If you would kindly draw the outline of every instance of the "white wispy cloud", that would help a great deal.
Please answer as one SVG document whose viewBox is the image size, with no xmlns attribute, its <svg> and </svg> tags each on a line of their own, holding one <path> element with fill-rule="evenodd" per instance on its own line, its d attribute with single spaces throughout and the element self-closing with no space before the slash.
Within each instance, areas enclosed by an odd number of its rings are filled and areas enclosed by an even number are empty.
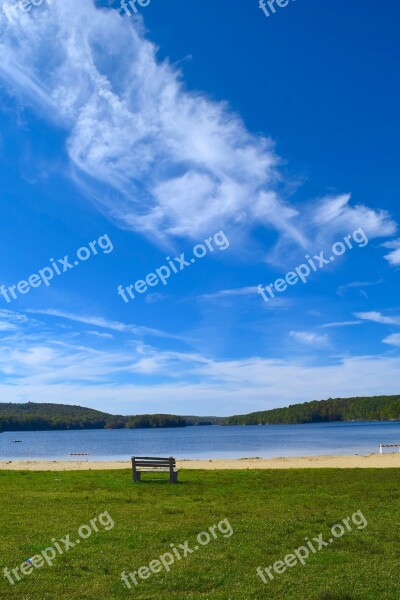
<svg viewBox="0 0 400 600">
<path fill-rule="evenodd" d="M 354 316 L 359 319 L 370 321 L 377 323 L 391 325 L 400 325 L 400 317 L 389 317 L 384 315 L 378 311 L 371 311 L 369 312 L 364 312 L 354 313 Z"/>
<path fill-rule="evenodd" d="M 339 234 L 344 231 L 351 233 L 361 227 L 371 239 L 393 235 L 397 229 L 397 225 L 390 217 L 389 213 L 384 210 L 375 210 L 360 204 L 353 206 L 350 204 L 351 194 L 342 194 L 335 196 L 328 196 L 313 204 L 313 215 L 312 220 L 316 226 L 325 228 L 329 227 L 332 235 Z"/>
<path fill-rule="evenodd" d="M 224 103 L 213 102 L 204 95 L 186 90 L 177 69 L 167 62 L 159 63 L 156 58 L 157 46 L 146 40 L 139 21 L 126 19 L 116 11 L 96 9 L 91 0 L 70 0 L 53 4 L 49 10 L 18 14 L 17 24 L 10 26 L 4 19 L 0 27 L 0 71 L 5 81 L 17 88 L 19 93 L 49 119 L 64 125 L 68 133 L 68 152 L 78 178 L 82 177 L 100 206 L 123 225 L 148 234 L 176 235 L 194 238 L 215 228 L 215 223 L 237 225 L 243 224 L 244 217 L 262 222 L 301 239 L 301 235 L 291 223 L 297 211 L 286 206 L 277 196 L 278 175 L 276 171 L 279 161 L 270 139 L 250 134 L 240 118 Z M 113 197 L 97 194 L 94 182 L 100 182 L 114 189 Z"/>
<path fill-rule="evenodd" d="M 400 334 L 392 334 L 383 339 L 383 343 L 400 347 Z"/>
<path fill-rule="evenodd" d="M 384 256 L 384 257 L 392 266 L 396 266 L 400 265 L 400 239 L 397 239 L 389 242 L 387 242 L 382 245 L 385 248 L 390 249 L 393 251 Z"/>
<path fill-rule="evenodd" d="M 101 338 L 107 339 L 111 339 L 113 338 L 112 334 L 102 332 L 94 331 L 96 330 L 91 330 L 87 332 L 87 333 L 96 337 Z"/>
<path fill-rule="evenodd" d="M 362 321 L 357 320 L 359 321 L 352 321 L 334 322 L 325 324 L 320 326 L 322 328 L 329 328 L 344 327 L 357 325 L 362 324 Z"/>
<path fill-rule="evenodd" d="M 0 321 L 0 332 L 4 331 L 8 331 L 13 330 L 17 328 L 17 325 L 8 321 Z"/>
<path fill-rule="evenodd" d="M 298 342 L 304 344 L 314 346 L 323 346 L 329 344 L 329 339 L 327 335 L 323 335 L 317 334 L 313 332 L 303 331 L 290 331 L 289 335 L 293 338 Z"/>
<path fill-rule="evenodd" d="M 104 319 L 103 317 L 95 317 L 77 314 L 55 309 L 30 309 L 26 311 L 30 313 L 55 317 L 94 326 L 119 332 L 134 334 L 140 336 L 147 335 L 159 337 L 165 337 L 174 338 L 177 337 L 159 330 L 142 326 L 133 325 L 111 320 Z"/>
<path fill-rule="evenodd" d="M 29 319 L 26 315 L 13 311 L 5 309 L 0 309 L 0 318 L 5 326 L 5 327 L 9 327 L 14 328 L 14 327 L 23 323 L 27 323 Z"/>
<path fill-rule="evenodd" d="M 257 286 L 250 286 L 246 287 L 221 290 L 213 293 L 207 294 L 202 295 L 201 298 L 207 300 L 214 300 L 224 298 L 234 297 L 241 296 L 252 296 L 256 297 L 257 293 Z"/>
<path fill-rule="evenodd" d="M 337 294 L 341 296 L 344 296 L 345 291 L 356 288 L 356 289 L 361 288 L 375 286 L 380 284 L 383 283 L 383 279 L 381 279 L 377 281 L 365 282 L 351 282 L 340 286 L 337 290 Z"/>
<path fill-rule="evenodd" d="M 19 10 L 15 24 L 8 23 L 5 17 L 0 18 L 0 76 L 24 104 L 29 103 L 47 120 L 65 129 L 73 177 L 102 211 L 126 228 L 137 230 L 159 244 L 175 236 L 197 239 L 215 229 L 215 224 L 237 234 L 237 246 L 254 225 L 262 225 L 279 233 L 275 257 L 287 243 L 309 249 L 311 238 L 319 243 L 337 232 L 349 233 L 348 229 L 362 227 L 370 237 L 388 236 L 396 232 L 396 226 L 385 211 L 374 210 L 362 205 L 350 206 L 350 194 L 326 197 L 300 209 L 290 205 L 280 192 L 282 177 L 278 171 L 281 160 L 269 138 L 249 132 L 242 120 L 226 103 L 213 101 L 200 92 L 191 92 L 184 85 L 180 71 L 166 61 L 157 61 L 157 47 L 147 39 L 139 19 L 126 19 L 115 10 L 96 8 L 91 0 L 70 0 L 25 13 Z"/>
<path fill-rule="evenodd" d="M 305 203 L 301 208 L 301 213 L 296 219 L 297 227 L 301 230 L 306 241 L 304 247 L 309 252 L 318 251 L 324 249 L 336 242 L 342 241 L 343 237 L 361 229 L 369 240 L 377 238 L 392 236 L 397 230 L 397 225 L 388 212 L 380 209 L 376 210 L 361 204 L 351 205 L 351 194 L 338 194 L 325 196 Z M 287 250 L 294 247 L 294 238 L 282 235 L 273 249 L 268 256 L 268 262 L 281 265 L 289 255 L 293 259 Z M 352 241 L 353 248 L 357 247 L 357 243 Z"/>
</svg>

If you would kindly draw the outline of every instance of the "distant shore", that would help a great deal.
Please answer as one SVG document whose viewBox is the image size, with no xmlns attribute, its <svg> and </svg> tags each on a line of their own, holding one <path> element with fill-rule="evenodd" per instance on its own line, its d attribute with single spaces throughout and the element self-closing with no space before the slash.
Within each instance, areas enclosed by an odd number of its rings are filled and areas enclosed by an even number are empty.
<svg viewBox="0 0 400 600">
<path fill-rule="evenodd" d="M 282 457 L 269 459 L 261 458 L 222 459 L 177 460 L 177 467 L 182 470 L 191 469 L 213 470 L 238 469 L 269 469 L 336 468 L 400 468 L 400 453 L 388 453 L 382 455 L 378 454 L 360 455 L 318 456 L 296 457 Z M 56 471 L 89 470 L 104 470 L 127 469 L 131 468 L 131 461 L 68 461 L 56 460 L 52 461 L 40 460 L 20 460 L 6 461 L 2 460 L 0 464 L 0 470 Z"/>
</svg>

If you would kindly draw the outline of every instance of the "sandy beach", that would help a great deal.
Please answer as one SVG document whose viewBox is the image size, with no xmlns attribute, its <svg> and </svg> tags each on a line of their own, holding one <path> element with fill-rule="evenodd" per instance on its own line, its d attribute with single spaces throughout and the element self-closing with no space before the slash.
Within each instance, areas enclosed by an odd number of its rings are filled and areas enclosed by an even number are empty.
<svg viewBox="0 0 400 600">
<path fill-rule="evenodd" d="M 201 469 L 206 470 L 229 469 L 267 469 L 322 468 L 400 468 L 400 453 L 339 456 L 282 457 L 269 459 L 257 458 L 198 460 L 177 460 L 178 469 Z M 0 470 L 58 471 L 87 470 L 103 470 L 126 469 L 132 468 L 130 461 L 66 461 L 25 460 L 21 461 L 0 461 Z"/>
</svg>

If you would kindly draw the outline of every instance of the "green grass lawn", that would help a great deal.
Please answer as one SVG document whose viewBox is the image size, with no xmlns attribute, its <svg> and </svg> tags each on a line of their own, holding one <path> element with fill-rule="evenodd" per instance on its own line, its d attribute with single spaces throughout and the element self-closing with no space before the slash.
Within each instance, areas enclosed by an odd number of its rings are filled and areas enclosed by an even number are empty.
<svg viewBox="0 0 400 600">
<path fill-rule="evenodd" d="M 46 565 L 33 571 L 13 586 L 2 575 L 0 597 L 6 599 L 36 600 L 132 598 L 166 600 L 174 599 L 247 600 L 259 599 L 364 600 L 397 600 L 400 596 L 399 556 L 400 552 L 400 471 L 392 469 L 338 470 L 318 470 L 264 471 L 184 471 L 180 473 L 180 485 L 172 485 L 164 481 L 151 481 L 148 474 L 140 484 L 132 484 L 129 471 L 45 472 L 0 472 L 1 531 L 0 542 L 1 569 L 15 567 L 68 534 L 76 541 L 79 527 L 105 511 L 109 513 L 115 524 L 108 532 L 99 524 L 99 531 L 55 559 L 52 567 Z M 305 543 L 306 535 L 310 540 L 322 533 L 324 541 L 331 537 L 330 528 L 360 510 L 369 524 L 360 531 L 351 521 L 352 530 L 308 558 L 305 565 L 298 564 L 264 584 L 256 573 L 257 566 L 268 567 Z M 169 573 L 163 570 L 127 590 L 120 579 L 122 571 L 136 571 L 188 539 L 191 548 L 197 545 L 196 536 L 226 518 L 235 532 L 226 538 L 217 528 L 218 537 L 180 561 L 176 560 Z"/>
</svg>

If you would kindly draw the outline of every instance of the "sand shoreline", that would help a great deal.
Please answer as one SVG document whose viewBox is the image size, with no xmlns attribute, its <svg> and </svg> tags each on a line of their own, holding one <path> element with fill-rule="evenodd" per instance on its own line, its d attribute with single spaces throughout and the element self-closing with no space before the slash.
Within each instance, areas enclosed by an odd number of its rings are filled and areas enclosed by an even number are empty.
<svg viewBox="0 0 400 600">
<path fill-rule="evenodd" d="M 390 453 L 386 454 L 321 456 L 261 458 L 178 460 L 177 465 L 179 469 L 199 469 L 206 470 L 229 469 L 267 469 L 322 468 L 396 468 L 400 467 L 400 453 Z M 104 470 L 127 469 L 131 468 L 131 461 L 71 461 L 21 460 L 0 461 L 0 470 L 56 471 L 89 470 Z"/>
</svg>

